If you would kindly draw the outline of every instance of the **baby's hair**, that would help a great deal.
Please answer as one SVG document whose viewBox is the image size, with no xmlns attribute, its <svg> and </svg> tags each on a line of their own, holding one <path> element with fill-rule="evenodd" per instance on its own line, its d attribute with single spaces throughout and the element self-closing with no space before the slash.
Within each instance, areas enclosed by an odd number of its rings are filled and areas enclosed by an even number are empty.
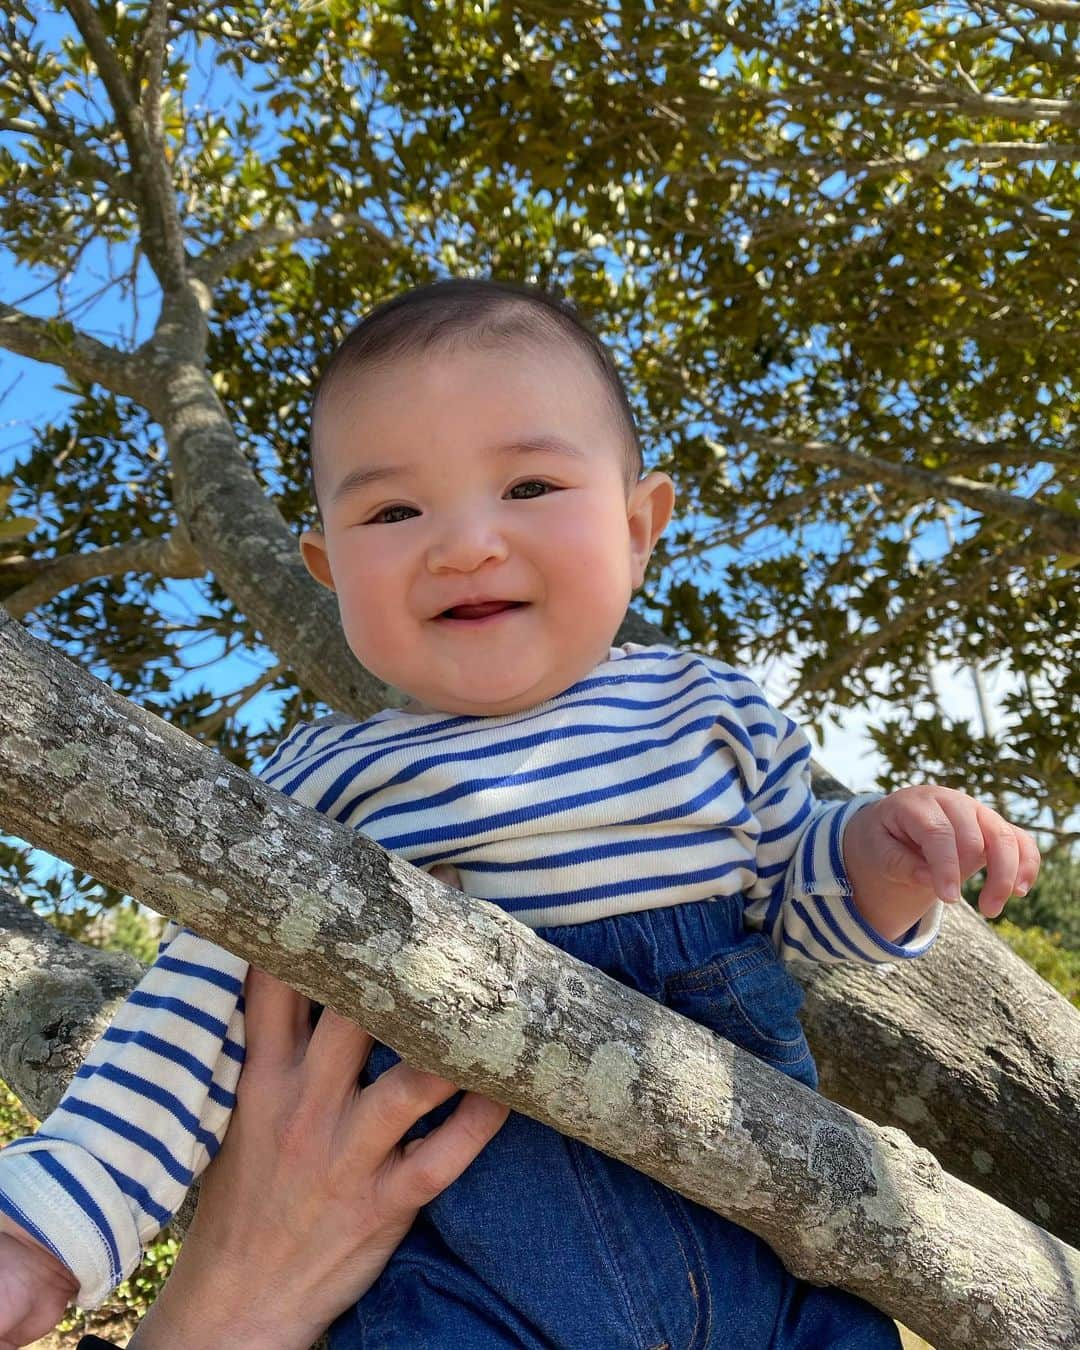
<svg viewBox="0 0 1080 1350">
<path fill-rule="evenodd" d="M 311 479 L 312 498 L 317 502 L 315 487 L 315 430 L 319 409 L 336 383 L 362 370 L 383 369 L 402 358 L 462 341 L 476 348 L 492 348 L 514 339 L 534 344 L 571 342 L 588 358 L 603 381 L 624 440 L 627 484 L 635 482 L 643 470 L 642 452 L 634 416 L 622 379 L 605 344 L 568 302 L 536 286 L 499 280 L 462 278 L 433 282 L 407 291 L 371 309 L 334 350 L 320 377 L 312 404 Z"/>
</svg>

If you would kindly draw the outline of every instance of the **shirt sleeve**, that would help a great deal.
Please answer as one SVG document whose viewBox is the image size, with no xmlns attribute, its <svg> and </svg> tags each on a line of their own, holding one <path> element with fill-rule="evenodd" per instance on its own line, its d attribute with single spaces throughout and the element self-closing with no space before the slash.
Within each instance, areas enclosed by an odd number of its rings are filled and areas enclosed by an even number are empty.
<svg viewBox="0 0 1080 1350">
<path fill-rule="evenodd" d="M 244 1053 L 243 992 L 247 963 L 172 923 L 165 930 L 157 958 L 81 1066 L 58 1105 L 34 1135 L 11 1143 L 0 1154 L 0 1208 L 64 1262 L 79 1282 L 78 1304 L 93 1309 L 139 1264 L 144 1246 L 173 1218 L 191 1184 L 215 1156 L 227 1128 Z"/>
<path fill-rule="evenodd" d="M 78 1304 L 94 1308 L 138 1265 L 145 1245 L 172 1220 L 192 1183 L 217 1153 L 230 1120 L 245 1047 L 243 988 L 248 963 L 172 922 L 164 930 L 156 961 L 128 997 L 75 1076 L 58 1105 L 34 1135 L 13 1142 L 0 1152 L 0 1208 L 67 1265 L 79 1282 Z M 296 726 L 257 775 L 265 780 L 293 763 L 322 732 L 323 723 Z M 302 798 L 285 783 L 278 788 Z"/>
<path fill-rule="evenodd" d="M 878 798 L 878 794 L 861 794 L 844 801 L 818 802 L 811 790 L 809 741 L 797 725 L 761 696 L 742 701 L 753 707 L 745 722 L 754 746 L 756 778 L 748 806 L 757 828 L 756 880 L 746 894 L 745 918 L 748 926 L 765 931 L 784 960 L 805 959 L 826 963 L 853 961 L 876 964 L 912 958 L 924 953 L 936 940 L 941 920 L 940 902 L 895 943 L 878 934 L 856 909 L 843 858 L 844 830 L 856 812 Z"/>
</svg>

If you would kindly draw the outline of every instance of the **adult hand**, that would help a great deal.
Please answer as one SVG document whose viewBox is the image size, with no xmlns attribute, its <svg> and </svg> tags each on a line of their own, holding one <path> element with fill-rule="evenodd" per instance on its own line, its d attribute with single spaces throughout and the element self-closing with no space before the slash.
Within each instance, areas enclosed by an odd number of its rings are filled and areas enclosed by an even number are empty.
<svg viewBox="0 0 1080 1350">
<path fill-rule="evenodd" d="M 197 1345 L 203 1350 L 304 1350 L 373 1283 L 421 1207 L 457 1178 L 496 1132 L 508 1114 L 505 1107 L 468 1093 L 450 1117 L 426 1137 L 401 1146 L 401 1137 L 419 1118 L 458 1091 L 452 1083 L 399 1063 L 362 1090 L 356 1081 L 372 1046 L 371 1036 L 327 1009 L 312 1031 L 309 1000 L 262 972 L 251 969 L 246 988 L 247 1055 L 238 1090 L 238 1102 L 222 1150 L 203 1179 L 197 1215 L 166 1286 L 129 1345 L 140 1350 Z"/>
</svg>

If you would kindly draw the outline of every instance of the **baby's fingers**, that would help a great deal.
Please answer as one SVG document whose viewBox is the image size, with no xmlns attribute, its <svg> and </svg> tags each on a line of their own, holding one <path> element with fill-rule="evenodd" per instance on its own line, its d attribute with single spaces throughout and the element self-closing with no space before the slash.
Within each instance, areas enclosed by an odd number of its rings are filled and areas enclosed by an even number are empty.
<svg viewBox="0 0 1080 1350">
<path fill-rule="evenodd" d="M 906 796 L 902 790 L 894 795 L 899 815 L 899 824 L 911 847 L 923 861 L 915 869 L 914 875 L 923 883 L 931 885 L 939 898 L 950 902 L 960 899 L 961 867 L 956 826 L 940 801 L 934 798 Z"/>
<path fill-rule="evenodd" d="M 1000 914 L 1009 898 L 1020 884 L 1018 878 L 1021 861 L 1019 832 L 992 809 L 980 804 L 977 809 L 979 823 L 983 838 L 986 858 L 986 877 L 980 892 L 979 907 L 982 914 L 992 918 Z"/>
<path fill-rule="evenodd" d="M 1039 850 L 1034 838 L 1026 831 L 1014 826 L 1018 841 L 1020 856 L 1015 893 L 1021 896 L 1026 895 L 1034 884 L 1040 871 L 1041 859 Z"/>
</svg>

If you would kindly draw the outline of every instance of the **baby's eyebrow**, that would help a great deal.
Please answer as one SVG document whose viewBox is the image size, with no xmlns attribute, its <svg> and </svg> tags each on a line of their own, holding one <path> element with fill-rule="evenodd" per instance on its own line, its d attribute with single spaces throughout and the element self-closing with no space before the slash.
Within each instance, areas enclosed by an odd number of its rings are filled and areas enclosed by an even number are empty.
<svg viewBox="0 0 1080 1350">
<path fill-rule="evenodd" d="M 506 444 L 492 447 L 486 452 L 492 456 L 518 454 L 552 453 L 583 460 L 587 457 L 582 449 L 556 436 L 545 434 L 516 440 Z M 353 469 L 338 483 L 329 500 L 335 503 L 350 494 L 373 483 L 391 479 L 408 477 L 412 471 L 409 465 L 377 465 Z"/>
</svg>

